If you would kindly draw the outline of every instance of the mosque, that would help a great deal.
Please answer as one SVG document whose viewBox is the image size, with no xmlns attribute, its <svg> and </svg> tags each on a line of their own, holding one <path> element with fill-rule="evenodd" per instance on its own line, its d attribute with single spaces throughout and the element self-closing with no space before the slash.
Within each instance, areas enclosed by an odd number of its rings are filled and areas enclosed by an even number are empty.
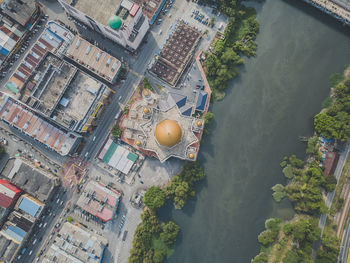
<svg viewBox="0 0 350 263">
<path fill-rule="evenodd" d="M 168 93 L 165 97 L 152 92 L 147 89 L 142 89 L 142 96 L 137 99 L 130 105 L 128 114 L 120 121 L 120 127 L 123 131 L 122 140 L 143 152 L 149 156 L 157 157 L 162 163 L 171 157 L 174 157 L 186 160 L 195 161 L 198 153 L 200 140 L 203 132 L 204 120 L 190 116 L 182 115 L 176 103 Z"/>
</svg>

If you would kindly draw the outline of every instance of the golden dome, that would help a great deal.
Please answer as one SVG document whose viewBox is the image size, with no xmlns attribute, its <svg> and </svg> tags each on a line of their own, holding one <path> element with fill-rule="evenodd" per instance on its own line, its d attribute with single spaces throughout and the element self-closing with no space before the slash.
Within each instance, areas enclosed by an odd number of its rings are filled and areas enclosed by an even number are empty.
<svg viewBox="0 0 350 263">
<path fill-rule="evenodd" d="M 201 127 L 202 125 L 202 121 L 198 120 L 196 123 L 198 127 Z"/>
<path fill-rule="evenodd" d="M 145 107 L 143 110 L 144 113 L 147 114 L 150 112 L 149 108 Z"/>
<path fill-rule="evenodd" d="M 141 145 L 141 141 L 137 140 L 136 143 L 137 146 L 140 146 Z"/>
<path fill-rule="evenodd" d="M 194 157 L 194 154 L 192 153 L 191 153 L 187 156 L 191 159 L 195 158 Z"/>
<path fill-rule="evenodd" d="M 155 134 L 157 140 L 160 145 L 171 147 L 175 145 L 180 141 L 182 136 L 182 132 L 181 128 L 177 122 L 172 120 L 163 120 L 157 124 Z"/>
<path fill-rule="evenodd" d="M 148 90 L 144 88 L 142 93 L 143 93 L 144 96 L 149 96 L 150 94 L 149 90 Z"/>
</svg>

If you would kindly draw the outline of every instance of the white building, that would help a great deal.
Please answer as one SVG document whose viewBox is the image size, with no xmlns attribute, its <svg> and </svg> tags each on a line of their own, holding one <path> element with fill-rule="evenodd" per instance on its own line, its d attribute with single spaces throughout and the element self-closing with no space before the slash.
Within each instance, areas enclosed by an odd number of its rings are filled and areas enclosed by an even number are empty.
<svg viewBox="0 0 350 263">
<path fill-rule="evenodd" d="M 115 42 L 132 51 L 136 50 L 141 43 L 149 28 L 149 20 L 143 15 L 141 6 L 129 0 L 58 0 L 67 13 L 71 16 L 80 21 L 99 33 Z"/>
</svg>

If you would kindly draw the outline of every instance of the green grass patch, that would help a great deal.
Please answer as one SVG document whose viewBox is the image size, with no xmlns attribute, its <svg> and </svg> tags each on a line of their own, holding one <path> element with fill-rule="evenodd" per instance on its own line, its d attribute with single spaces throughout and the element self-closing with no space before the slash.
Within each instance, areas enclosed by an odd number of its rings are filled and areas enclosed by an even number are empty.
<svg viewBox="0 0 350 263">
<path fill-rule="evenodd" d="M 163 241 L 158 238 L 153 238 L 152 241 L 152 248 L 155 250 L 165 250 L 167 255 L 167 259 L 168 258 L 174 253 L 174 248 L 169 248 Z"/>
</svg>

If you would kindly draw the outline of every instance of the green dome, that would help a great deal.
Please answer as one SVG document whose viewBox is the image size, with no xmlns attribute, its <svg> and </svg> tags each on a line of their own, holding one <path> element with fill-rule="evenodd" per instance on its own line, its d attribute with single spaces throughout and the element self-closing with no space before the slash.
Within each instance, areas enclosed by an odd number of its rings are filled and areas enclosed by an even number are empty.
<svg viewBox="0 0 350 263">
<path fill-rule="evenodd" d="M 115 30 L 120 28 L 122 24 L 122 20 L 117 16 L 115 15 L 111 17 L 108 22 L 110 27 Z"/>
</svg>

